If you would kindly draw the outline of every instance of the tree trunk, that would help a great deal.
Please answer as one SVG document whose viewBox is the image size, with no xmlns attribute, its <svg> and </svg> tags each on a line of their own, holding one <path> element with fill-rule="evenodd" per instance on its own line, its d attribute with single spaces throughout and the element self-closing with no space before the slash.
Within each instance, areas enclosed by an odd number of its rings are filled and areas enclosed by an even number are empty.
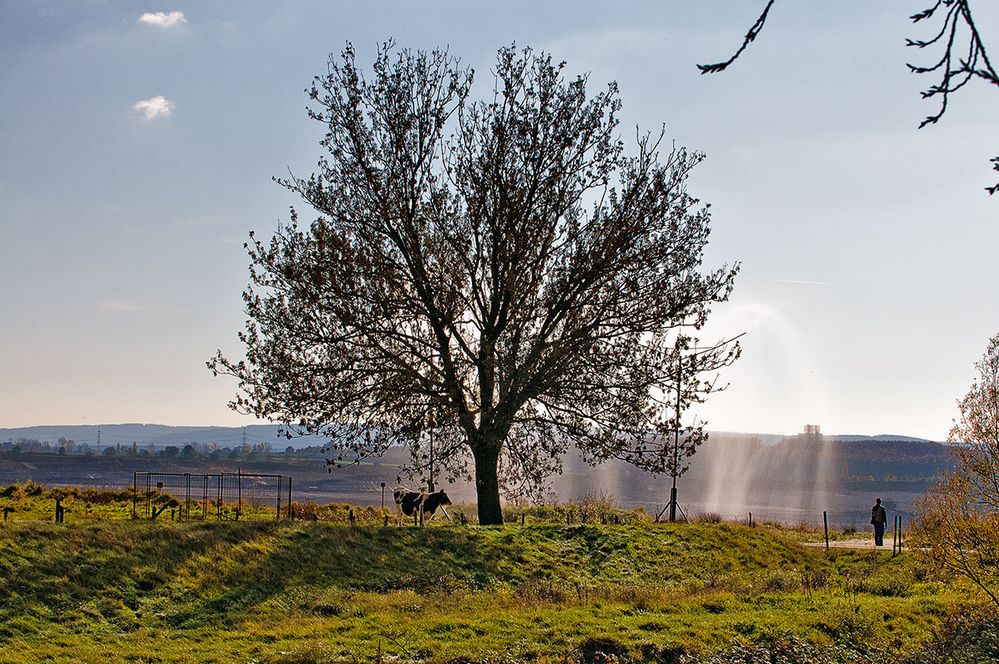
<svg viewBox="0 0 999 664">
<path fill-rule="evenodd" d="M 475 466 L 475 473 L 478 517 L 480 525 L 503 525 L 503 518 L 499 494 L 498 471 L 498 462 L 500 445 L 487 436 L 483 436 L 473 448 L 473 455 Z"/>
</svg>

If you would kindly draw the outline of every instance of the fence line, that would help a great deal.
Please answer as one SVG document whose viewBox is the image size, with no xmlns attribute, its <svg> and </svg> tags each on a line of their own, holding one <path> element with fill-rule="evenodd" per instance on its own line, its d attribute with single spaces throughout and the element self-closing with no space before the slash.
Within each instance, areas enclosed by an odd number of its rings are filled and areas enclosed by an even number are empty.
<svg viewBox="0 0 999 664">
<path fill-rule="evenodd" d="M 237 473 L 207 473 L 203 474 L 181 473 L 133 472 L 132 495 L 132 519 L 144 518 L 155 520 L 168 509 L 175 520 L 208 520 L 210 516 L 216 520 L 267 519 L 294 519 L 292 480 L 290 476 L 265 473 L 245 473 L 238 469 Z"/>
<path fill-rule="evenodd" d="M 321 510 L 316 515 L 312 502 L 295 504 L 291 476 L 267 473 L 247 473 L 237 469 L 237 473 L 180 473 L 134 472 L 131 486 L 124 489 L 101 483 L 101 487 L 123 492 L 131 490 L 131 510 L 110 518 L 152 519 L 169 518 L 182 521 L 288 519 L 310 516 L 321 521 L 326 514 Z M 820 529 L 824 528 L 823 511 L 809 508 L 770 508 L 757 505 L 741 514 L 721 513 L 701 509 L 698 504 L 687 504 L 684 510 L 689 521 L 725 521 L 756 525 L 770 521 L 792 526 L 802 525 Z M 869 513 L 865 510 L 826 510 L 826 522 L 832 531 L 870 532 Z M 642 517 L 626 517 L 622 514 L 601 519 L 598 512 L 577 515 L 560 513 L 561 519 L 552 520 L 529 515 L 528 521 L 535 523 L 619 523 L 641 521 Z M 4 521 L 51 520 L 52 511 L 47 519 L 25 518 L 11 510 L 4 510 Z M 522 508 L 510 505 L 507 521 L 523 521 Z M 653 516 L 660 511 L 662 504 L 641 504 L 647 515 Z M 896 510 L 895 515 L 908 523 L 914 516 L 910 511 Z M 605 506 L 610 511 L 628 512 L 627 508 L 614 506 L 608 502 Z M 570 512 L 576 501 L 563 504 Z M 898 527 L 893 524 L 885 531 L 891 534 Z M 74 512 L 81 509 L 78 503 L 71 508 Z M 384 506 L 377 520 L 383 520 Z"/>
</svg>

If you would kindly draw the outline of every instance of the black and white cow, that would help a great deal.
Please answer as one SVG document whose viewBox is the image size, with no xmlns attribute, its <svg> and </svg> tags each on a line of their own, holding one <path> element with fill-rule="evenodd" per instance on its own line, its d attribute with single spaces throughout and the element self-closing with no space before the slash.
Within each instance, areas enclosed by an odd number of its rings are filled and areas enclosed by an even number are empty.
<svg viewBox="0 0 999 664">
<path fill-rule="evenodd" d="M 395 487 L 393 491 L 396 506 L 397 518 L 397 524 L 401 526 L 404 515 L 411 517 L 417 515 L 422 511 L 425 515 L 429 514 L 431 519 L 440 508 L 446 513 L 442 506 L 452 504 L 444 489 L 431 493 L 412 491 L 400 485 Z"/>
</svg>

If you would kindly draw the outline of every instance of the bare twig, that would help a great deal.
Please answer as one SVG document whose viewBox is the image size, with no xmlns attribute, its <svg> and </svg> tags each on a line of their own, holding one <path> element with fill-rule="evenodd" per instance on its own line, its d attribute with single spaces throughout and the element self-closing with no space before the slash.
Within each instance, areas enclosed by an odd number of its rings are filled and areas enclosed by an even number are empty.
<svg viewBox="0 0 999 664">
<path fill-rule="evenodd" d="M 739 58 L 749 45 L 758 35 L 762 29 L 767 19 L 769 12 L 775 0 L 768 0 L 767 4 L 764 9 L 746 35 L 743 43 L 739 48 L 728 60 L 719 63 L 704 65 L 698 64 L 697 66 L 701 74 L 711 73 L 715 73 L 723 71 L 737 59 Z"/>
</svg>

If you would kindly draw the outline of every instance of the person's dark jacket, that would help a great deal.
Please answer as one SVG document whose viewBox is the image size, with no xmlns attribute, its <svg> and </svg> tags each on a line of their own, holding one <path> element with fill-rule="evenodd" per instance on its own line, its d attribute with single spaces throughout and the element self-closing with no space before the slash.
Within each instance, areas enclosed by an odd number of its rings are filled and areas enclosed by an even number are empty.
<svg viewBox="0 0 999 664">
<path fill-rule="evenodd" d="M 871 524 L 887 524 L 887 514 L 885 508 L 881 505 L 875 505 L 872 509 Z"/>
</svg>

